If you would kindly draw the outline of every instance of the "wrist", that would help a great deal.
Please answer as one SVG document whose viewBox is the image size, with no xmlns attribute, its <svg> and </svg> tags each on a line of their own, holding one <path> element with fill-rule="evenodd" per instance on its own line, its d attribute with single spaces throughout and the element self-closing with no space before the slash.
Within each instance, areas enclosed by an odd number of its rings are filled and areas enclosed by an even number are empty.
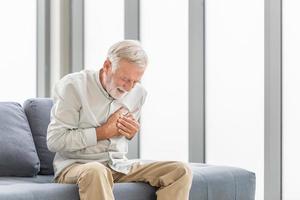
<svg viewBox="0 0 300 200">
<path fill-rule="evenodd" d="M 103 140 L 108 139 L 107 136 L 105 125 L 103 125 L 101 126 L 96 128 L 97 141 L 98 140 Z"/>
</svg>

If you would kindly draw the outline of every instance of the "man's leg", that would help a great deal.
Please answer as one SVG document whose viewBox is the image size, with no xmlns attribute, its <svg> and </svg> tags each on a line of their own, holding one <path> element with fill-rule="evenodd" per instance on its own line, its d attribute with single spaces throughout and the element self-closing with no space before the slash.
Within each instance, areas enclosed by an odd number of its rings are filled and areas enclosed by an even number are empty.
<svg viewBox="0 0 300 200">
<path fill-rule="evenodd" d="M 191 170 L 188 165 L 182 162 L 172 161 L 160 161 L 144 164 L 134 164 L 130 172 L 126 175 L 120 173 L 114 176 L 116 182 L 147 182 L 151 185 L 159 188 L 157 192 L 157 200 L 189 200 L 189 192 L 191 187 L 192 179 L 192 174 Z"/>
<path fill-rule="evenodd" d="M 113 179 L 111 170 L 102 164 L 97 162 L 89 162 L 91 163 L 82 164 L 76 163 L 65 169 L 60 175 L 57 179 L 57 183 L 63 183 L 78 184 L 79 190 L 80 200 L 114 200 L 113 191 L 112 192 L 113 183 Z"/>
</svg>

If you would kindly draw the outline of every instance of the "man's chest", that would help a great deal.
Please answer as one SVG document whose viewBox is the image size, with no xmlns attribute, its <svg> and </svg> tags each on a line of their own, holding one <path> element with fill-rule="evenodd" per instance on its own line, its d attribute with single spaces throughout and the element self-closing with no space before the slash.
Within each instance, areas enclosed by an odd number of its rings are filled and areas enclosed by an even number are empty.
<svg viewBox="0 0 300 200">
<path fill-rule="evenodd" d="M 92 102 L 85 102 L 81 107 L 79 117 L 79 127 L 82 128 L 96 127 L 101 125 L 106 122 L 110 115 L 112 114 L 121 107 L 128 107 L 121 102 L 114 100 L 111 101 L 103 101 L 98 103 Z"/>
</svg>

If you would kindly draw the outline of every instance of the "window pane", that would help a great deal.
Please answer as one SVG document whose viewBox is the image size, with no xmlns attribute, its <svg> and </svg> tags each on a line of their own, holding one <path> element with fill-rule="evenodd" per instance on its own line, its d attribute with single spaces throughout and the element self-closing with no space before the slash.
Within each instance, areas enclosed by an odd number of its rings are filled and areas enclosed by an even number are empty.
<svg viewBox="0 0 300 200">
<path fill-rule="evenodd" d="M 89 0 L 85 0 L 84 3 L 84 60 L 84 64 L 85 68 L 95 69 L 99 69 L 102 67 L 103 63 L 106 58 L 107 50 L 112 44 L 124 39 L 124 1 L 109 1 Z"/>
<path fill-rule="evenodd" d="M 299 144 L 300 138 L 299 114 L 300 112 L 300 59 L 299 55 L 300 39 L 300 12 L 299 14 L 300 5 L 300 1 L 295 1 L 284 0 L 283 3 L 283 200 L 296 200 L 300 199 L 299 181 L 300 177 L 300 163 L 298 155 L 300 148 Z"/>
<path fill-rule="evenodd" d="M 142 119 L 141 142 L 141 157 L 144 159 L 169 160 L 179 160 L 188 161 L 188 1 L 183 0 L 175 1 L 168 0 L 164 1 L 154 0 L 150 1 L 146 0 L 141 0 L 141 41 L 148 54 L 150 63 L 144 76 L 143 83 L 148 92 L 147 99 L 143 108 Z"/>
<path fill-rule="evenodd" d="M 0 101 L 14 101 L 22 103 L 25 100 L 36 96 L 36 1 L 34 0 L 25 1 L 21 0 L 12 0 L 8 1 L 0 1 L 0 22 L 1 26 L 0 39 L 0 53 L 1 57 L 0 62 Z"/>
<path fill-rule="evenodd" d="M 256 200 L 263 200 L 264 154 L 264 1 L 258 0 L 229 0 L 225 1 L 217 0 L 208 0 L 206 4 L 206 101 L 206 159 L 208 163 L 241 167 L 256 173 L 257 181 Z"/>
</svg>

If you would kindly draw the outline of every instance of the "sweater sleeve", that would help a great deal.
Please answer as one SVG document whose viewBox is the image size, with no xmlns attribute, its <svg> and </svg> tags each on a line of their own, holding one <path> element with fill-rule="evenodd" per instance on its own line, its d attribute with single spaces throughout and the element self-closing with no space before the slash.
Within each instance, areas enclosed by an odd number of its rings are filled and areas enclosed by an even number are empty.
<svg viewBox="0 0 300 200">
<path fill-rule="evenodd" d="M 51 120 L 47 132 L 47 145 L 49 150 L 53 152 L 67 152 L 76 151 L 87 147 L 92 146 L 97 144 L 96 132 L 95 127 L 88 128 L 84 129 L 79 127 L 79 121 L 81 105 L 79 96 L 74 83 L 71 78 L 67 76 L 58 82 L 55 86 L 53 93 L 54 104 L 51 110 Z"/>
<path fill-rule="evenodd" d="M 139 120 L 141 115 L 142 106 L 144 105 L 147 95 L 147 92 L 145 91 L 143 91 L 143 94 L 141 100 L 140 99 L 138 106 L 132 111 L 133 117 L 134 115 L 135 120 Z"/>
<path fill-rule="evenodd" d="M 131 111 L 133 115 L 134 119 L 138 121 L 140 119 L 142 107 L 146 99 L 147 93 L 146 91 L 143 91 L 143 94 L 141 100 L 139 102 L 138 106 L 133 109 L 135 110 L 131 110 Z M 128 140 L 132 140 L 134 138 L 129 138 L 131 139 L 125 138 Z"/>
</svg>

